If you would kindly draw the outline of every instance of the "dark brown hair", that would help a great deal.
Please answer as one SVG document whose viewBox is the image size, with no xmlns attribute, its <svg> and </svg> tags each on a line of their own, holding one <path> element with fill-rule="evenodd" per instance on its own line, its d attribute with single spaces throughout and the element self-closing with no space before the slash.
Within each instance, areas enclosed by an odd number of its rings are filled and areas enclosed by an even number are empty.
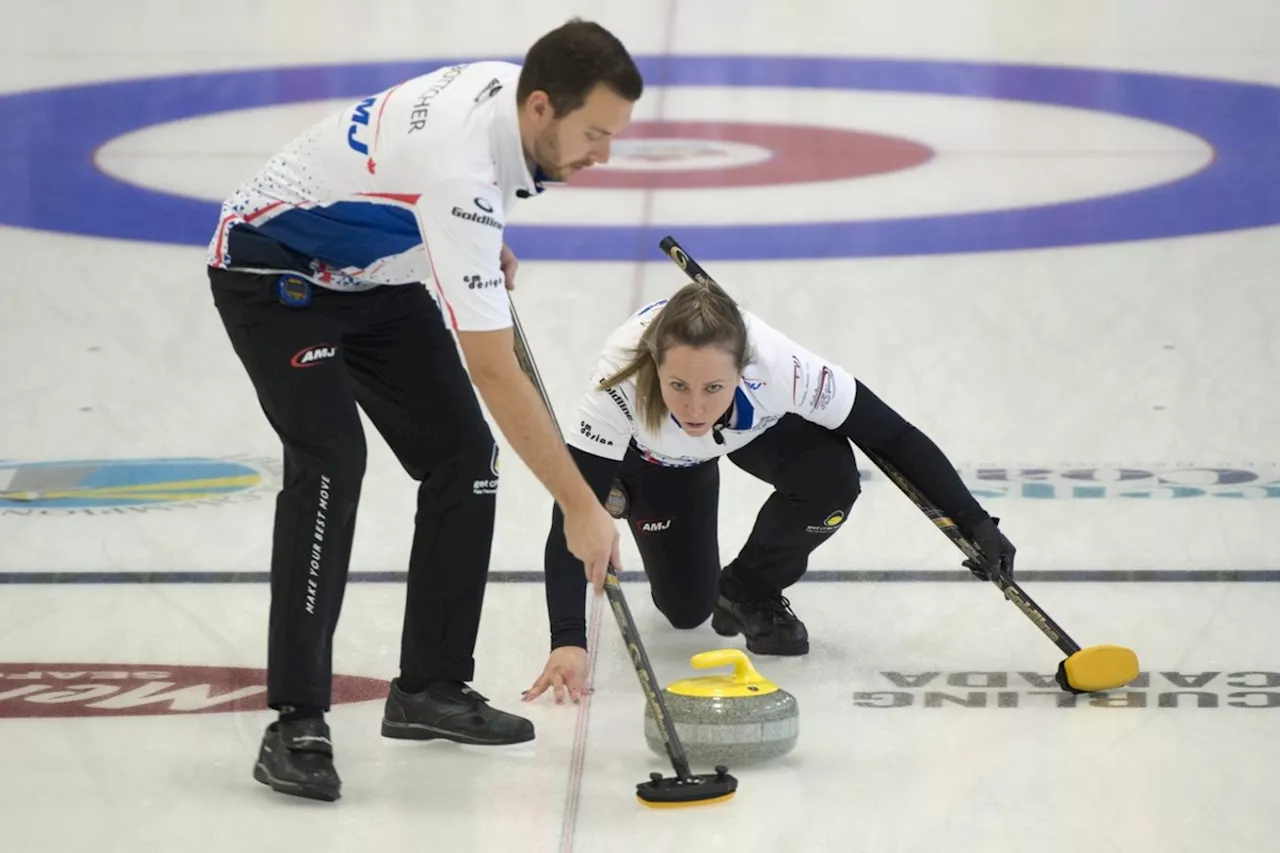
<svg viewBox="0 0 1280 853">
<path fill-rule="evenodd" d="M 575 18 L 538 39 L 526 53 L 517 88 L 517 101 L 521 106 L 534 91 L 546 91 L 556 117 L 561 117 L 582 107 L 589 93 L 599 84 L 606 85 L 624 99 L 633 102 L 639 100 L 643 91 L 643 79 L 632 58 L 619 39 L 599 24 Z"/>
<path fill-rule="evenodd" d="M 644 330 L 637 344 L 630 352 L 625 365 L 597 385 L 602 391 L 634 377 L 637 417 L 651 430 L 657 433 L 668 413 L 662 398 L 658 370 L 670 348 L 683 345 L 695 348 L 717 347 L 732 355 L 737 371 L 741 372 L 753 358 L 742 313 L 730 296 L 717 283 L 706 281 L 687 284 L 673 295 Z"/>
</svg>

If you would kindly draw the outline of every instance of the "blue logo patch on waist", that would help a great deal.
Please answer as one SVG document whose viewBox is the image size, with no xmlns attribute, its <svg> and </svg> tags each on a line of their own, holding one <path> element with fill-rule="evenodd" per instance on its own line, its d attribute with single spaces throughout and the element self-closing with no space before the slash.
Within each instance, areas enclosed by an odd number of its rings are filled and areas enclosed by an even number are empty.
<svg viewBox="0 0 1280 853">
<path fill-rule="evenodd" d="M 279 301 L 286 306 L 295 307 L 304 307 L 310 303 L 312 296 L 312 287 L 309 281 L 299 276 L 286 274 L 278 279 L 276 288 Z"/>
</svg>

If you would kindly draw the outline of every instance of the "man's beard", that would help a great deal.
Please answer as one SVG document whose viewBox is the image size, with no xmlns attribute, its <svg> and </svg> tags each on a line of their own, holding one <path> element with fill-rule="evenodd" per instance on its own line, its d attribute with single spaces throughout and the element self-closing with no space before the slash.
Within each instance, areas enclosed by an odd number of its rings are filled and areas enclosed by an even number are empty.
<svg viewBox="0 0 1280 853">
<path fill-rule="evenodd" d="M 538 165 L 551 181 L 564 182 L 579 168 L 584 168 L 591 165 L 590 160 L 581 160 L 571 163 L 560 163 L 560 150 L 555 134 L 555 127 L 547 130 L 535 148 L 536 160 Z"/>
</svg>

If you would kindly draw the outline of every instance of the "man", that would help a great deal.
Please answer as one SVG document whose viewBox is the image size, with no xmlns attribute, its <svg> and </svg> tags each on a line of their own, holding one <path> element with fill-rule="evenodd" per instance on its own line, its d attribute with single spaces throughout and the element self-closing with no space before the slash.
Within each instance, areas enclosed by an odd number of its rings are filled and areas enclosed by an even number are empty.
<svg viewBox="0 0 1280 853">
<path fill-rule="evenodd" d="M 618 535 L 612 519 L 578 473 L 536 391 L 515 360 L 508 290 L 513 286 L 516 260 L 501 239 L 506 216 L 516 202 L 609 157 L 611 140 L 627 126 L 644 84 L 624 46 L 602 27 L 576 18 L 536 41 L 522 64 L 480 62 L 443 68 L 359 101 L 307 130 L 226 201 L 208 258 L 214 301 L 264 412 L 284 444 L 285 479 L 277 501 L 272 558 L 267 700 L 281 714 L 265 733 L 253 776 L 278 791 L 328 801 L 341 795 L 325 713 L 330 704 L 332 639 L 341 607 L 366 455 L 357 406 L 366 413 L 409 474 L 421 483 L 409 569 L 399 675 L 391 684 L 381 728 L 384 737 L 500 744 L 528 741 L 534 734 L 531 722 L 495 709 L 469 687 L 493 533 L 498 477 L 497 447 L 472 387 L 473 383 L 504 436 L 564 510 L 569 550 L 591 567 L 618 561 Z"/>
</svg>

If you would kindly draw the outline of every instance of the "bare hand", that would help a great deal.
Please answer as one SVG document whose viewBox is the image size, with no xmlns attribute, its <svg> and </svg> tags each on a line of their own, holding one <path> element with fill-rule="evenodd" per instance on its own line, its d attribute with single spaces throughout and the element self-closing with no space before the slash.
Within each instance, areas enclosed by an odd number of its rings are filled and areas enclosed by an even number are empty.
<svg viewBox="0 0 1280 853">
<path fill-rule="evenodd" d="M 622 570 L 619 554 L 619 534 L 613 518 L 601 504 L 593 502 L 577 512 L 566 511 L 564 526 L 567 549 L 583 563 L 586 578 L 594 587 L 597 595 L 602 593 L 607 572 L 610 565 L 614 566 L 618 571 Z"/>
<path fill-rule="evenodd" d="M 553 689 L 556 704 L 563 704 L 566 691 L 575 704 L 579 703 L 582 697 L 593 692 L 587 685 L 586 681 L 588 662 L 586 649 L 576 646 L 563 646 L 553 650 L 542 673 L 529 689 L 524 692 L 522 701 L 529 702 L 535 700 L 549 688 Z"/>
<path fill-rule="evenodd" d="M 515 275 L 518 265 L 518 261 L 512 250 L 504 243 L 500 255 L 500 267 L 504 275 L 506 289 L 510 291 L 515 289 Z"/>
</svg>

